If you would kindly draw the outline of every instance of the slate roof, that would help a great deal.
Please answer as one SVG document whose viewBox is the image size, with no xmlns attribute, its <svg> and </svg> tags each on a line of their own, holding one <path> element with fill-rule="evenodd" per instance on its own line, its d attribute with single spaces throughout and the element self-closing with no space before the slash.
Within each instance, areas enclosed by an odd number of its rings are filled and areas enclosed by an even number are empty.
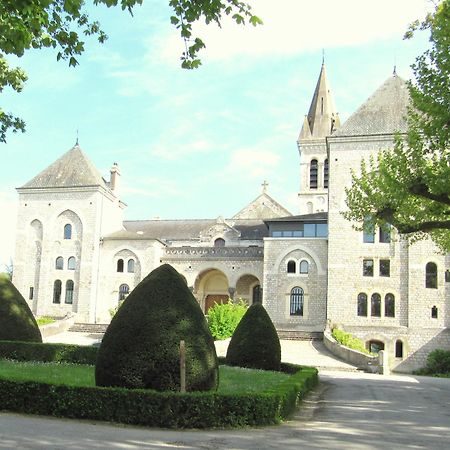
<svg viewBox="0 0 450 450">
<path fill-rule="evenodd" d="M 198 240 L 201 232 L 217 224 L 217 219 L 181 219 L 179 220 L 148 220 L 126 221 L 123 224 L 125 229 L 111 234 L 105 237 L 105 239 L 135 239 L 142 240 L 155 239 L 163 241 L 184 240 Z M 226 220 L 237 230 L 241 233 L 240 239 L 249 240 L 257 240 L 269 235 L 265 223 L 261 220 L 232 220 Z"/>
<path fill-rule="evenodd" d="M 407 126 L 405 117 L 410 100 L 406 82 L 395 74 L 386 80 L 362 106 L 354 113 L 350 117 L 332 136 L 352 136 L 390 134 L 397 132 L 407 132 Z"/>
<path fill-rule="evenodd" d="M 92 163 L 77 144 L 63 155 L 57 160 L 21 187 L 24 188 L 43 188 L 66 187 L 93 186 L 97 186 L 108 187 L 105 181 Z"/>
</svg>

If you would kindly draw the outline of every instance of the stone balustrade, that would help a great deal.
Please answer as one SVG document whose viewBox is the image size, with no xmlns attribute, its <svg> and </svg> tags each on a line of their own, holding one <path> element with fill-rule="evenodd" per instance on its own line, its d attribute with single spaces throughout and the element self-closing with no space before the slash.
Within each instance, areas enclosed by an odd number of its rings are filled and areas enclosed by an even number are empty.
<svg viewBox="0 0 450 450">
<path fill-rule="evenodd" d="M 249 260 L 263 260 L 264 252 L 263 247 L 199 247 L 188 246 L 184 247 L 167 247 L 161 260 L 166 261 L 191 260 L 196 259 L 205 259 L 209 260 L 226 259 Z"/>
</svg>

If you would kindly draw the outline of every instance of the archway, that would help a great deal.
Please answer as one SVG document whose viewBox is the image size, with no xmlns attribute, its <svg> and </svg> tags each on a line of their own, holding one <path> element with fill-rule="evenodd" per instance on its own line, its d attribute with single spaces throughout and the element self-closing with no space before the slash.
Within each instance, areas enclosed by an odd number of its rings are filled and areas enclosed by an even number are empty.
<svg viewBox="0 0 450 450">
<path fill-rule="evenodd" d="M 194 286 L 196 295 L 206 315 L 210 307 L 214 306 L 215 303 L 227 303 L 230 297 L 228 280 L 225 274 L 221 271 L 217 269 L 210 269 L 198 275 Z"/>
<path fill-rule="evenodd" d="M 236 284 L 236 289 L 234 297 L 236 299 L 242 299 L 246 301 L 250 305 L 256 302 L 261 302 L 261 284 L 259 280 L 256 276 L 247 274 L 239 278 Z M 259 286 L 259 289 L 256 287 Z"/>
</svg>

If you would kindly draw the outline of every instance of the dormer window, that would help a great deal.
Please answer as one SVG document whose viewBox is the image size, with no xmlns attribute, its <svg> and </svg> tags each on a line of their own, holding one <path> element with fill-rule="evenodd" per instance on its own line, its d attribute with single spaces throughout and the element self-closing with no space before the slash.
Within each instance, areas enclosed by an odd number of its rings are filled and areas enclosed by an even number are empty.
<svg viewBox="0 0 450 450">
<path fill-rule="evenodd" d="M 225 240 L 222 238 L 217 238 L 214 242 L 214 247 L 224 247 L 225 245 Z"/>
</svg>

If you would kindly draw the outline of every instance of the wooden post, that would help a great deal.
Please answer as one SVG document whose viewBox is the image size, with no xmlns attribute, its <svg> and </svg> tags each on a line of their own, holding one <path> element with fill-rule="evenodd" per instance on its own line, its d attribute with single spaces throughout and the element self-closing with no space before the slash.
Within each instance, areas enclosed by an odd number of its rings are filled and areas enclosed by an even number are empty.
<svg viewBox="0 0 450 450">
<path fill-rule="evenodd" d="M 186 372 L 185 359 L 186 355 L 185 342 L 186 341 L 182 340 L 180 342 L 180 392 L 185 394 L 186 390 Z"/>
</svg>

